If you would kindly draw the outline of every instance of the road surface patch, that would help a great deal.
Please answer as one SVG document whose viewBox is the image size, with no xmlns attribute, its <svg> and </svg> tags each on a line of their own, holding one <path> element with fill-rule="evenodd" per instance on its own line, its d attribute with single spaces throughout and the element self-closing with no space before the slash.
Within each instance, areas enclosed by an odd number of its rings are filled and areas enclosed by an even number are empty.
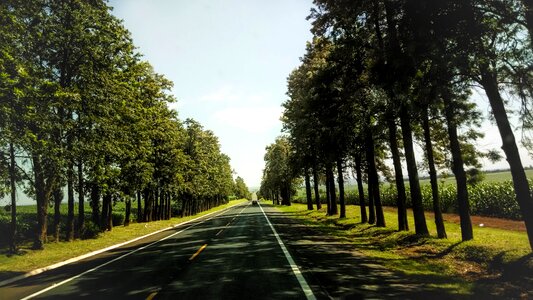
<svg viewBox="0 0 533 300">
<path fill-rule="evenodd" d="M 176 232 L 161 239 L 126 253 L 118 257 L 97 266 L 81 273 L 72 277 L 66 279 L 58 283 L 55 283 L 47 288 L 43 289 L 21 299 L 21 300 L 25 300 L 30 299 L 69 282 L 87 274 L 97 270 L 114 262 L 124 258 L 154 245 L 177 235 L 185 231 L 219 216 L 227 212 L 231 208 L 236 207 L 234 206 L 225 209 L 221 211 L 217 214 L 200 222 L 191 225 L 183 229 Z M 206 216 L 205 214 L 204 216 L 193 219 L 196 220 Z M 184 224 L 193 221 L 191 220 L 181 224 Z"/>
<path fill-rule="evenodd" d="M 29 277 L 73 263 L 120 247 L 124 246 L 128 244 L 174 228 L 188 224 L 197 220 L 216 213 L 223 212 L 242 204 L 241 203 L 228 207 L 220 211 L 215 211 L 184 222 L 173 225 L 133 239 L 88 253 L 72 258 L 66 260 L 49 266 L 33 270 L 21 275 L 20 275 L 0 281 L 0 287 L 4 286 Z"/>
<path fill-rule="evenodd" d="M 271 229 L 287 260 L 305 295 L 308 300 L 317 300 L 311 289 L 300 270 L 281 239 L 274 227 L 268 218 L 261 205 L 259 204 L 260 209 L 265 217 L 267 222 Z"/>
<path fill-rule="evenodd" d="M 224 230 L 228 228 L 231 224 L 237 217 L 238 216 L 243 212 L 246 207 L 246 205 L 239 213 L 238 215 L 233 217 L 233 219 L 229 222 L 228 223 L 225 227 L 219 230 L 215 236 L 219 236 Z"/>
</svg>

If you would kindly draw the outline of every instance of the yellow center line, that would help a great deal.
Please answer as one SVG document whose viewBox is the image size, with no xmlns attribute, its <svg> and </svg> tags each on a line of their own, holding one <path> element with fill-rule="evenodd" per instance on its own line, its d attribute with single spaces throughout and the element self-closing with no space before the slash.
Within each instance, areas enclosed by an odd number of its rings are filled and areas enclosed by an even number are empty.
<svg viewBox="0 0 533 300">
<path fill-rule="evenodd" d="M 201 247 L 200 248 L 200 249 L 189 258 L 189 261 L 191 261 L 199 255 L 201 251 L 203 251 L 207 246 L 207 244 L 205 244 Z"/>
<path fill-rule="evenodd" d="M 235 219 L 237 217 L 233 218 L 224 228 L 222 228 L 215 236 L 221 235 L 219 234 L 221 233 L 227 228 L 228 228 Z"/>
<path fill-rule="evenodd" d="M 218 236 L 235 221 L 238 215 L 236 216 L 234 216 L 232 220 L 228 222 L 226 226 L 220 230 L 219 231 L 215 236 Z M 239 214 L 239 216 L 241 212 L 242 213 L 243 210 L 244 212 L 244 207 L 243 209 Z M 203 250 L 204 249 L 200 249 L 199 252 Z M 194 258 L 193 256 L 190 260 L 194 259 Z"/>
<path fill-rule="evenodd" d="M 147 300 L 151 300 L 157 295 L 158 291 L 155 291 L 150 294 L 149 295 L 146 299 Z"/>
</svg>

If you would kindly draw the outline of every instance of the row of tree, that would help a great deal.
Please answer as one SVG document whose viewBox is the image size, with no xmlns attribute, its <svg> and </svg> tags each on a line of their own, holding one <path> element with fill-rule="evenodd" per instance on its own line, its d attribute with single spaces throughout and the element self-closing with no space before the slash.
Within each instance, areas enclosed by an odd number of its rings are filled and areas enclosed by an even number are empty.
<svg viewBox="0 0 533 300">
<path fill-rule="evenodd" d="M 493 118 L 501 134 L 504 152 L 512 173 L 515 192 L 533 249 L 533 201 L 508 113 L 510 103 L 504 98 L 517 99 L 524 134 L 531 129 L 532 119 L 531 110 L 533 91 L 533 5 L 531 1 L 491 0 L 382 0 L 378 1 L 314 0 L 315 8 L 309 17 L 313 22 L 312 31 L 314 35 L 300 66 L 291 73 L 288 79 L 288 99 L 284 104 L 283 129 L 289 134 L 267 148 L 266 163 L 261 190 L 262 196 L 281 197 L 290 203 L 285 184 L 300 176 L 305 177 L 308 205 L 312 210 L 310 183 L 312 175 L 318 207 L 318 192 L 319 174 L 324 174 L 329 214 L 337 214 L 337 199 L 334 179 L 336 170 L 339 190 L 340 217 L 345 217 L 343 177 L 347 169 L 353 170 L 357 181 L 363 221 L 385 226 L 380 196 L 379 172 L 396 186 L 399 230 L 408 230 L 406 205 L 412 206 L 417 234 L 428 235 L 419 182 L 419 165 L 415 156 L 415 141 L 419 141 L 424 151 L 424 163 L 430 176 L 433 195 L 433 205 L 438 236 L 445 239 L 446 235 L 439 203 L 437 176 L 438 170 L 449 168 L 453 171 L 457 185 L 457 202 L 463 240 L 473 239 L 468 196 L 468 167 L 479 167 L 479 156 L 497 159 L 497 151 L 482 153 L 472 146 L 472 141 L 481 136 L 475 129 L 480 123 L 481 115 L 470 98 L 473 88 L 483 89 L 490 105 Z M 272 156 L 272 149 L 287 148 L 285 161 Z M 404 159 L 409 181 L 410 200 L 406 196 L 403 169 Z M 363 181 L 367 182 L 369 216 L 365 210 Z M 279 164 L 286 164 L 287 172 L 280 172 Z M 275 179 L 283 174 L 287 174 L 284 180 Z M 388 159 L 392 160 L 392 170 L 388 166 Z"/>
<path fill-rule="evenodd" d="M 54 206 L 54 236 L 57 241 L 60 236 L 60 205 L 66 190 L 68 209 L 65 237 L 70 241 L 84 232 L 86 201 L 91 207 L 92 221 L 103 230 L 111 230 L 113 205 L 117 201 L 124 201 L 126 206 L 126 226 L 130 219 L 132 201 L 137 201 L 137 221 L 149 221 L 170 218 L 173 209 L 183 215 L 190 215 L 228 201 L 228 196 L 236 194 L 229 157 L 221 152 L 217 137 L 194 120 L 179 121 L 176 112 L 166 106 L 175 100 L 170 93 L 172 82 L 154 72 L 149 63 L 142 61 L 121 21 L 110 13 L 111 9 L 104 0 L 69 0 L 61 1 L 39 0 L 8 0 L 0 2 L 0 195 L 11 192 L 11 250 L 15 251 L 17 231 L 16 190 L 18 186 L 37 201 L 34 249 L 42 249 L 47 239 L 47 217 L 49 207 Z M 75 201 L 79 209 L 75 218 Z"/>
</svg>

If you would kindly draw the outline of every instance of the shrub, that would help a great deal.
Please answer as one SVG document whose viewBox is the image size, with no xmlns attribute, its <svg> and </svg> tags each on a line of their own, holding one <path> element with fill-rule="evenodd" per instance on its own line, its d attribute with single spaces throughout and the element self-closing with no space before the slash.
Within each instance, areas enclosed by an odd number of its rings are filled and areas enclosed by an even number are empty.
<svg viewBox="0 0 533 300">
<path fill-rule="evenodd" d="M 125 216 L 123 213 L 117 212 L 113 212 L 112 215 L 112 220 L 113 226 L 118 226 L 123 225 L 125 220 Z"/>
<path fill-rule="evenodd" d="M 93 222 L 89 220 L 84 222 L 86 223 L 85 224 L 82 232 L 81 233 L 81 238 L 84 239 L 93 239 L 98 237 L 100 233 L 100 229 L 98 225 L 97 225 Z"/>
<path fill-rule="evenodd" d="M 181 213 L 181 202 L 173 201 L 171 203 L 171 215 L 174 216 L 179 216 Z"/>
</svg>

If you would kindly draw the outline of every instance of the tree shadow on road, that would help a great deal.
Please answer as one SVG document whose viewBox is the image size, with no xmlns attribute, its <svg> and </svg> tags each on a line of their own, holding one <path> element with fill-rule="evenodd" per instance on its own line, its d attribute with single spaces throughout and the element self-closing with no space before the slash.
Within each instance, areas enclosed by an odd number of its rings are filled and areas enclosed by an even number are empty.
<svg viewBox="0 0 533 300">
<path fill-rule="evenodd" d="M 462 291 L 463 279 L 447 275 L 444 269 L 438 265 L 421 264 L 415 259 L 398 258 L 398 256 L 368 257 L 359 252 L 356 248 L 376 251 L 380 251 L 382 247 L 370 243 L 354 245 L 353 237 L 336 237 L 328 235 L 293 218 L 287 218 L 284 213 L 274 212 L 269 212 L 269 217 L 293 254 L 298 264 L 300 264 L 313 287 L 322 289 L 332 298 L 353 299 L 379 298 L 396 299 L 465 299 L 472 296 Z M 423 238 L 408 236 L 401 243 L 413 245 L 426 243 Z M 416 272 L 408 273 L 393 270 L 384 266 L 400 265 Z M 372 238 L 381 238 L 391 233 L 390 228 L 382 231 L 372 232 Z"/>
</svg>

